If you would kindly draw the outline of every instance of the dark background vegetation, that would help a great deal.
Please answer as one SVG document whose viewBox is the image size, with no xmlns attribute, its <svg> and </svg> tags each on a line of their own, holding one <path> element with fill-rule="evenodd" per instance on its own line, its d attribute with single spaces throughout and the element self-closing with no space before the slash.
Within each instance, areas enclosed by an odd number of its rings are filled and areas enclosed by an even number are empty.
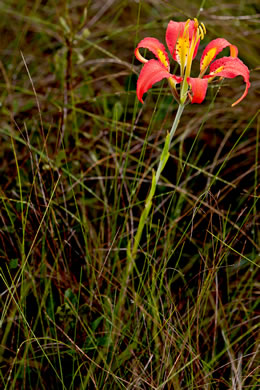
<svg viewBox="0 0 260 390">
<path fill-rule="evenodd" d="M 259 196 L 259 104 L 259 3 L 255 0 L 210 1 L 164 0 L 133 1 L 101 0 L 0 1 L 0 141 L 0 203 L 1 335 L 0 368 L 2 388 L 12 389 L 259 389 L 259 281 L 259 214 L 257 208 Z M 152 35 L 165 44 L 165 32 L 169 20 L 183 21 L 197 16 L 206 25 L 207 34 L 200 46 L 198 58 L 209 41 L 222 36 L 238 47 L 240 59 L 249 67 L 251 86 L 247 97 L 236 108 L 230 106 L 244 91 L 242 77 L 212 84 L 202 105 L 189 105 L 184 112 L 174 140 L 171 155 L 157 189 L 152 215 L 147 223 L 133 273 L 127 285 L 123 285 L 128 242 L 132 240 L 151 180 L 151 167 L 156 168 L 166 132 L 171 126 L 177 107 L 165 83 L 158 84 L 147 95 L 143 107 L 136 99 L 136 82 L 141 66 L 134 58 L 134 49 L 141 38 Z M 123 288 L 126 295 L 123 307 L 117 308 L 118 297 Z M 199 66 L 196 60 L 193 67 L 195 76 Z"/>
</svg>

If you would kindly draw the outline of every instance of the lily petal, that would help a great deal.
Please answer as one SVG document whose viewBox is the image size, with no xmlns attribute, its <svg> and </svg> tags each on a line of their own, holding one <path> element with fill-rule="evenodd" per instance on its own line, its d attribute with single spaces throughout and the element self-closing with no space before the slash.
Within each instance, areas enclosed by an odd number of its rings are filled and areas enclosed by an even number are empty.
<svg viewBox="0 0 260 390">
<path fill-rule="evenodd" d="M 230 48 L 230 53 L 231 57 L 237 57 L 238 53 L 238 51 L 237 47 L 229 43 L 226 39 L 222 38 L 218 38 L 214 40 L 213 40 L 207 45 L 202 54 L 200 62 L 200 68 L 201 74 L 204 73 L 209 65 L 221 51 L 225 48 L 229 46 Z"/>
<path fill-rule="evenodd" d="M 158 40 L 156 38 L 148 37 L 140 41 L 136 49 L 135 50 L 135 55 L 138 60 L 143 63 L 147 63 L 149 61 L 143 57 L 139 52 L 139 48 L 145 48 L 150 50 L 157 58 L 164 67 L 168 70 L 169 70 L 170 66 L 168 55 L 163 44 Z"/>
<path fill-rule="evenodd" d="M 173 75 L 167 71 L 163 65 L 159 61 L 155 60 L 150 60 L 144 65 L 140 73 L 137 83 L 137 96 L 140 102 L 144 103 L 142 98 L 144 93 L 149 89 L 153 86 L 152 85 L 160 81 L 165 78 L 167 79 L 171 78 L 177 83 L 181 82 L 181 78 Z"/>
<path fill-rule="evenodd" d="M 191 103 L 201 103 L 205 98 L 208 85 L 208 81 L 207 79 L 195 78 L 187 78 L 187 81 L 190 86 L 191 86 L 192 92 L 192 98 Z"/>
<path fill-rule="evenodd" d="M 250 86 L 249 77 L 249 70 L 247 67 L 240 59 L 232 57 L 224 57 L 217 60 L 210 65 L 210 74 L 203 78 L 211 78 L 217 76 L 228 78 L 234 78 L 241 75 L 246 83 L 246 87 L 244 92 L 240 98 L 235 102 L 231 105 L 233 106 L 239 103 L 247 94 Z"/>
<path fill-rule="evenodd" d="M 170 21 L 167 28 L 166 33 L 166 42 L 170 52 L 174 60 L 178 62 L 180 65 L 180 45 L 185 45 L 185 42 L 182 42 L 185 26 L 187 22 L 178 22 Z M 189 42 L 186 42 L 189 48 L 192 40 L 192 38 L 194 33 L 196 33 L 197 29 L 194 25 L 194 21 L 189 21 L 189 25 L 188 29 L 189 35 Z M 198 40 L 193 55 L 194 59 L 197 53 L 200 40 Z M 180 40 L 179 42 L 179 38 L 181 38 Z"/>
</svg>

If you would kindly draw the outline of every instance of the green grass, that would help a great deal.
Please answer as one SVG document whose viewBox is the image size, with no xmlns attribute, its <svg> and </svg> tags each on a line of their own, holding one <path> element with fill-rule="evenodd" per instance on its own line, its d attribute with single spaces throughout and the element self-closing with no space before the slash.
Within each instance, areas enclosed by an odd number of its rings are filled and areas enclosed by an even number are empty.
<svg viewBox="0 0 260 390">
<path fill-rule="evenodd" d="M 0 251 L 1 301 L 0 324 L 0 387 L 4 389 L 172 389 L 176 390 L 259 389 L 259 265 L 259 112 L 257 88 L 259 84 L 258 1 L 140 1 L 17 1 L 0 1 L 0 88 L 0 137 L 1 141 L 0 158 Z M 134 58 L 135 45 L 146 36 L 153 36 L 165 43 L 164 34 L 169 20 L 183 21 L 198 16 L 208 31 L 199 53 L 212 38 L 223 37 L 238 47 L 240 57 L 250 69 L 251 86 L 247 97 L 236 108 L 230 106 L 242 93 L 244 86 L 241 77 L 212 85 L 203 104 L 186 106 L 174 138 L 170 157 L 159 181 L 131 274 L 127 277 L 127 246 L 133 241 L 152 179 L 152 169 L 156 170 L 167 132 L 171 127 L 177 108 L 166 83 L 156 85 L 147 95 L 143 106 L 137 101 L 135 87 L 141 65 Z"/>
</svg>

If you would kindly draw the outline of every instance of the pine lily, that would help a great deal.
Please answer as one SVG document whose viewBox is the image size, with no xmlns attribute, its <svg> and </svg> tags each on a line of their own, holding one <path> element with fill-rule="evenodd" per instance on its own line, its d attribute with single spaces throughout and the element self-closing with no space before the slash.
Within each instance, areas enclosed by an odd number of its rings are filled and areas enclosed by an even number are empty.
<svg viewBox="0 0 260 390">
<path fill-rule="evenodd" d="M 206 33 L 206 29 L 203 23 L 199 24 L 197 19 L 179 22 L 170 21 L 166 31 L 166 42 L 169 50 L 173 58 L 180 66 L 180 77 L 170 73 L 170 64 L 167 52 L 163 44 L 155 38 L 147 37 L 140 41 L 135 51 L 135 55 L 138 60 L 145 64 L 140 73 L 137 84 L 137 97 L 143 103 L 143 94 L 155 84 L 165 78 L 168 79 L 169 84 L 176 100 L 182 105 L 186 104 L 189 100 L 193 103 L 201 103 L 205 98 L 208 85 L 216 77 L 233 78 L 240 75 L 242 76 L 246 85 L 244 93 L 232 106 L 238 104 L 246 95 L 250 86 L 249 77 L 249 71 L 246 65 L 237 57 L 238 51 L 237 47 L 231 44 L 225 38 L 218 38 L 211 41 L 204 50 L 200 62 L 200 73 L 198 77 L 194 78 L 190 76 L 192 62 L 197 53 L 200 41 Z M 144 48 L 149 50 L 154 54 L 157 59 L 146 60 L 140 53 L 139 48 Z M 230 56 L 221 58 L 212 62 L 221 51 L 227 47 L 230 49 Z M 176 84 L 180 84 L 180 92 L 177 91 Z M 209 66 L 209 74 L 205 74 Z"/>
<path fill-rule="evenodd" d="M 219 38 L 212 41 L 207 45 L 202 54 L 200 62 L 200 75 L 196 78 L 191 77 L 191 68 L 193 60 L 196 56 L 200 42 L 206 33 L 206 29 L 203 23 L 199 24 L 197 19 L 178 22 L 170 21 L 166 31 L 166 42 L 169 50 L 173 58 L 180 66 L 180 75 L 177 76 L 170 73 L 170 64 L 168 55 L 163 44 L 155 38 L 147 37 L 140 41 L 135 51 L 135 55 L 138 60 L 144 64 L 139 76 L 137 83 L 137 97 L 143 104 L 143 94 L 155 84 L 163 79 L 167 79 L 174 96 L 179 104 L 170 132 L 166 136 L 164 145 L 156 172 L 153 171 L 151 187 L 147 196 L 134 238 L 133 243 L 129 242 L 127 253 L 128 262 L 125 277 L 125 287 L 133 269 L 134 263 L 138 250 L 143 230 L 151 208 L 153 199 L 160 176 L 169 158 L 170 154 L 171 142 L 178 126 L 182 114 L 186 104 L 190 101 L 193 103 L 200 103 L 204 100 L 209 83 L 217 77 L 233 78 L 237 76 L 242 76 L 246 85 L 245 91 L 242 95 L 232 106 L 238 104 L 246 95 L 250 86 L 249 77 L 249 70 L 237 56 L 238 52 L 237 47 L 231 44 L 224 38 Z M 148 49 L 155 55 L 156 59 L 147 60 L 140 53 L 139 48 Z M 230 56 L 215 60 L 216 56 L 226 47 L 229 47 L 230 52 Z M 123 306 L 126 293 L 122 293 L 119 299 L 119 305 Z M 180 88 L 176 88 L 176 84 L 180 84 Z M 209 66 L 209 74 L 206 73 Z"/>
</svg>

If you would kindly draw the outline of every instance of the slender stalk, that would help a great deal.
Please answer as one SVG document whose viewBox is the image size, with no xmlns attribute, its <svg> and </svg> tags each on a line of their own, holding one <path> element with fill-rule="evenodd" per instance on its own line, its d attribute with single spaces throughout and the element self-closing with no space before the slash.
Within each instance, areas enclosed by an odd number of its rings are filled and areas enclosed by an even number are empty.
<svg viewBox="0 0 260 390">
<path fill-rule="evenodd" d="M 180 104 L 177 111 L 172 127 L 170 133 L 170 137 L 169 141 L 170 145 L 169 145 L 171 148 L 171 142 L 174 136 L 176 131 L 182 114 L 185 106 L 184 104 Z"/>
<path fill-rule="evenodd" d="M 124 306 L 124 302 L 126 297 L 126 290 L 128 283 L 130 277 L 133 270 L 135 261 L 143 230 L 151 208 L 153 199 L 160 176 L 168 160 L 170 154 L 169 151 L 171 146 L 171 142 L 178 126 L 179 122 L 185 106 L 184 104 L 180 104 L 177 111 L 170 133 L 167 134 L 165 141 L 164 147 L 161 154 L 159 164 L 155 173 L 153 170 L 153 174 L 151 187 L 145 202 L 145 205 L 140 218 L 136 234 L 135 234 L 133 246 L 131 248 L 131 242 L 129 241 L 127 252 L 127 265 L 121 290 L 117 306 L 118 310 Z"/>
<path fill-rule="evenodd" d="M 156 173 L 153 172 L 152 184 L 148 195 L 145 202 L 145 206 L 142 212 L 135 237 L 133 247 L 130 254 L 132 261 L 135 260 L 139 244 L 146 220 L 149 214 L 156 188 L 161 174 L 168 160 L 169 156 L 169 151 L 171 146 L 171 142 L 174 135 L 178 126 L 182 113 L 184 109 L 184 105 L 180 104 L 177 111 L 170 133 L 167 134 L 163 150 L 161 154 L 159 164 Z"/>
</svg>

